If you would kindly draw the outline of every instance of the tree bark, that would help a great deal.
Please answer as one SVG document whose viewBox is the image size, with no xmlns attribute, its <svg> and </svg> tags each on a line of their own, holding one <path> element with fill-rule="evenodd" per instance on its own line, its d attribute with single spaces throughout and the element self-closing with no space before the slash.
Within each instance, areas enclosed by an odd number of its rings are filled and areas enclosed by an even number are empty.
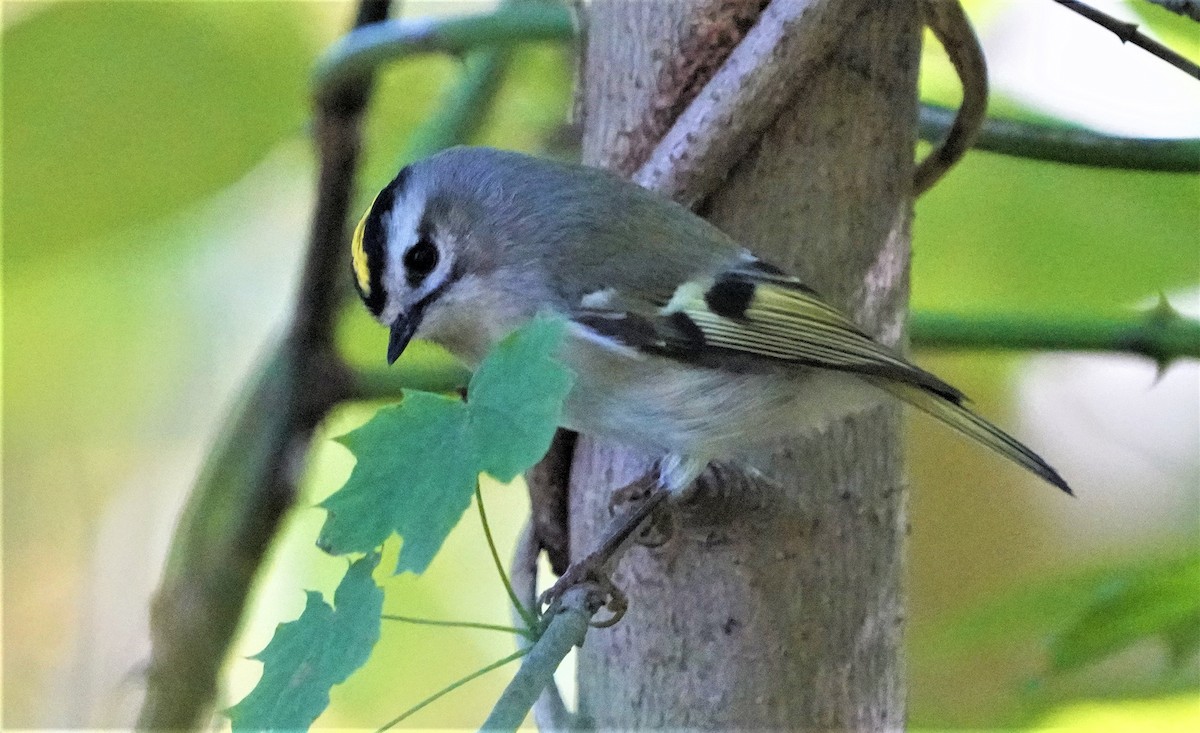
<svg viewBox="0 0 1200 733">
<path fill-rule="evenodd" d="M 670 542 L 658 549 L 635 548 L 623 559 L 615 580 L 630 596 L 631 610 L 615 628 L 591 631 L 578 663 L 580 712 L 599 728 L 892 729 L 903 727 L 905 691 L 901 651 L 903 616 L 902 578 L 906 522 L 898 407 L 886 404 L 832 423 L 820 434 L 790 441 L 773 451 L 764 466 L 774 486 L 727 477 L 682 512 Z M 916 81 L 921 38 L 917 0 L 877 3 L 855 23 L 845 40 L 703 207 L 711 220 L 763 257 L 801 277 L 875 335 L 894 345 L 904 336 L 917 104 Z M 590 11 L 586 66 L 584 159 L 588 164 L 630 170 L 629 156 L 644 145 L 646 122 L 675 101 L 662 98 L 679 45 L 722 1 L 593 0 Z M 653 458 L 581 437 L 571 472 L 570 531 L 572 557 L 578 558 L 594 547 L 608 520 L 608 493 L 645 472 Z"/>
</svg>

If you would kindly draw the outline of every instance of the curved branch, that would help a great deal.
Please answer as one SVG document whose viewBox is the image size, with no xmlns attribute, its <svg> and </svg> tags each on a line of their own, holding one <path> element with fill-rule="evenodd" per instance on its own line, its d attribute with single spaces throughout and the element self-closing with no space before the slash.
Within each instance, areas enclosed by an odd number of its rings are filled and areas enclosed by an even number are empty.
<svg viewBox="0 0 1200 733">
<path fill-rule="evenodd" d="M 1085 130 L 1037 123 L 989 118 L 985 123 L 975 143 L 976 149 L 1018 157 L 1086 166 L 1164 172 L 1200 172 L 1200 139 L 1161 139 L 1116 137 Z M 924 103 L 920 109 L 919 134 L 922 139 L 935 140 L 943 136 L 953 123 L 955 111 L 939 106 Z"/>
<path fill-rule="evenodd" d="M 988 84 L 986 60 L 977 37 L 958 0 L 926 0 L 922 4 L 925 21 L 945 50 L 955 69 L 962 87 L 962 101 L 952 123 L 936 148 L 922 160 L 914 174 L 914 195 L 919 196 L 928 190 L 958 162 L 973 145 L 987 114 Z"/>
<path fill-rule="evenodd" d="M 1200 66 L 1170 48 L 1140 32 L 1137 24 L 1121 21 L 1078 0 L 1054 0 L 1054 1 L 1115 34 L 1124 43 L 1130 43 L 1144 50 L 1196 79 L 1200 79 Z"/>
<path fill-rule="evenodd" d="M 394 400 L 399 399 L 405 390 L 416 390 L 445 394 L 459 391 L 466 386 L 470 373 L 466 368 L 454 362 L 448 360 L 431 364 L 407 365 L 400 361 L 393 368 L 360 368 L 353 373 L 353 399 L 361 401 Z"/>
<path fill-rule="evenodd" d="M 573 37 L 574 31 L 569 13 L 560 4 L 534 3 L 507 5 L 494 12 L 455 18 L 435 19 L 427 18 L 379 23 L 356 29 L 339 40 L 317 61 L 312 78 L 314 93 L 319 99 L 343 81 L 370 72 L 386 62 L 418 54 L 438 52 L 460 55 L 482 46 L 502 46 L 538 40 L 566 40 Z"/>
<path fill-rule="evenodd" d="M 914 347 L 933 349 L 985 349 L 1112 352 L 1136 354 L 1152 359 L 1162 370 L 1180 358 L 1200 359 L 1200 321 L 1180 316 L 1164 299 L 1154 309 L 1121 317 L 1048 318 L 1031 315 L 971 315 L 923 312 L 914 314 L 909 324 Z"/>
<path fill-rule="evenodd" d="M 798 89 L 819 69 L 854 23 L 874 4 L 863 0 L 812 0 L 808 2 L 773 0 L 714 76 L 684 110 L 632 179 L 638 183 L 690 207 L 714 190 L 736 161 L 740 161 L 793 98 Z"/>
</svg>

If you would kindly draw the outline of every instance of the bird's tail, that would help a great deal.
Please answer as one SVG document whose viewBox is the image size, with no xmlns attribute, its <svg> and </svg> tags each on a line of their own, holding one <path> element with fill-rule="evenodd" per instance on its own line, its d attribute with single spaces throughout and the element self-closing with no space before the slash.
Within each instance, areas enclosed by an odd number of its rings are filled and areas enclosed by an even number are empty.
<svg viewBox="0 0 1200 733">
<path fill-rule="evenodd" d="M 878 378 L 869 378 L 873 384 L 941 421 L 1016 463 L 1069 494 L 1074 494 L 1062 477 L 1039 456 L 1007 433 L 963 405 L 959 399 L 952 399 L 915 385 Z"/>
</svg>

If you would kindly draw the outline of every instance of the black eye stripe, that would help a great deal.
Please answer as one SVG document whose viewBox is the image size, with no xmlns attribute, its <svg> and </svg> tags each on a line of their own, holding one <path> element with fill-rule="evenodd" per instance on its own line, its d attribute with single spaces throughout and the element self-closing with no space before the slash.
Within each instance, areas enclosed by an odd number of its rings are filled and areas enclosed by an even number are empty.
<svg viewBox="0 0 1200 733">
<path fill-rule="evenodd" d="M 363 241 L 363 247 L 367 260 L 370 279 L 370 287 L 368 296 L 364 300 L 365 304 L 374 315 L 378 316 L 384 307 L 386 298 L 383 286 L 384 241 L 385 237 L 382 224 L 383 213 L 376 209 L 369 214 L 364 228 Z"/>
</svg>

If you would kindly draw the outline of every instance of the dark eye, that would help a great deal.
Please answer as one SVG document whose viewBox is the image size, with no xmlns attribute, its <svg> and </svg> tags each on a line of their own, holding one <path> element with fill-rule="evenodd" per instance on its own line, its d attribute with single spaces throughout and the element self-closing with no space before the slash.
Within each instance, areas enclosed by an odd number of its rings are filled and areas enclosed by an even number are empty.
<svg viewBox="0 0 1200 733">
<path fill-rule="evenodd" d="M 404 259 L 404 265 L 409 274 L 421 277 L 429 274 L 437 265 L 440 256 L 437 249 L 428 239 L 422 239 L 406 252 Z"/>
</svg>

